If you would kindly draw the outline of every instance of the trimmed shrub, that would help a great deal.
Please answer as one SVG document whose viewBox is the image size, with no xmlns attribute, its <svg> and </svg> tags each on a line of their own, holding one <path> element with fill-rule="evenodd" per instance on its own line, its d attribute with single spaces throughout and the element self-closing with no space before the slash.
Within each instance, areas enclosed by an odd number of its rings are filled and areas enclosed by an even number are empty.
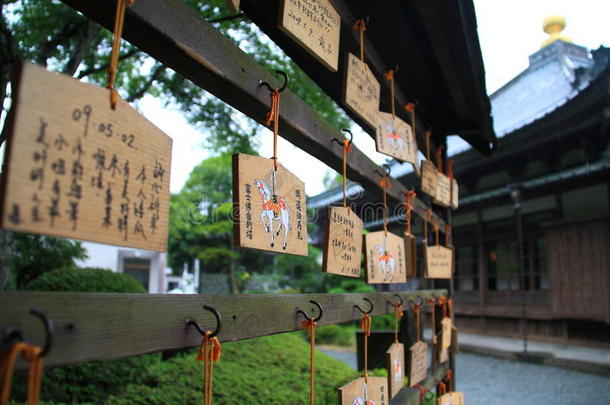
<svg viewBox="0 0 610 405">
<path fill-rule="evenodd" d="M 77 268 L 67 267 L 44 273 L 27 285 L 26 289 L 30 291 L 61 291 L 84 292 L 105 292 L 128 293 L 146 293 L 146 291 L 140 282 L 128 275 L 120 273 L 116 273 L 106 269 L 96 268 Z"/>
<path fill-rule="evenodd" d="M 141 382 L 147 368 L 160 362 L 160 354 L 154 354 L 100 362 L 90 362 L 85 364 L 53 368 L 46 370 L 43 375 L 41 397 L 45 401 L 57 403 L 104 403 L 109 395 L 120 395 L 126 384 Z M 123 293 L 146 293 L 141 283 L 127 275 L 97 268 L 63 268 L 45 273 L 38 277 L 27 286 L 27 290 L 36 291 L 106 292 Z M 14 398 L 25 400 L 26 376 L 18 376 L 14 388 Z"/>
<path fill-rule="evenodd" d="M 335 324 L 322 327 L 316 329 L 316 343 L 341 346 L 351 346 L 355 345 L 357 327 L 352 324 L 348 324 L 342 325 Z"/>
<path fill-rule="evenodd" d="M 214 365 L 214 403 L 218 405 L 259 403 L 269 405 L 287 405 L 308 403 L 309 393 L 309 345 L 296 332 L 224 344 L 220 361 Z M 130 384 L 122 394 L 108 398 L 107 404 L 116 405 L 139 404 L 148 405 L 183 404 L 200 404 L 202 400 L 202 362 L 195 361 L 196 351 L 190 352 L 151 367 L 144 379 L 145 383 Z M 342 362 L 317 350 L 316 355 L 316 403 L 325 404 L 336 403 L 338 395 L 336 389 L 342 385 L 357 377 L 358 373 Z"/>
</svg>

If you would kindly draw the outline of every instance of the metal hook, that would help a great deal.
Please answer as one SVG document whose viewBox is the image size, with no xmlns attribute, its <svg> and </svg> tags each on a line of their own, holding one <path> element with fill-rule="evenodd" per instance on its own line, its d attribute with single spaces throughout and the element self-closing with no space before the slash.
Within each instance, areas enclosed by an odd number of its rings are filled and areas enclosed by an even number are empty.
<svg viewBox="0 0 610 405">
<path fill-rule="evenodd" d="M 289 82 L 289 78 L 287 74 L 283 71 L 279 70 L 274 71 L 278 74 L 282 75 L 284 77 L 284 81 L 283 85 L 279 88 L 278 87 L 278 92 L 282 92 L 287 86 Z M 267 87 L 267 89 L 271 92 L 275 91 L 268 83 L 262 80 L 259 80 L 258 85 Z"/>
<path fill-rule="evenodd" d="M 42 349 L 41 356 L 45 355 L 49 352 L 51 348 L 53 343 L 53 339 L 52 335 L 53 331 L 53 322 L 49 319 L 47 317 L 42 311 L 35 309 L 30 309 L 30 314 L 40 318 L 43 323 L 45 331 L 45 341 L 44 345 Z"/>
<path fill-rule="evenodd" d="M 222 319 L 220 313 L 216 309 L 212 307 L 207 305 L 203 305 L 203 308 L 213 313 L 216 319 L 217 325 L 216 329 L 209 335 L 210 338 L 218 335 L 221 331 L 222 323 Z M 205 336 L 205 331 L 195 320 L 191 318 L 187 318 L 186 321 L 187 326 L 192 326 L 196 328 L 199 333 L 203 336 Z"/>
<path fill-rule="evenodd" d="M 368 311 L 364 311 L 359 305 L 355 304 L 354 307 L 355 307 L 361 312 L 364 314 L 369 314 L 373 311 L 374 307 L 374 306 L 373 302 L 369 299 L 365 297 L 365 298 L 362 299 L 366 301 L 370 304 L 370 308 Z"/>
<path fill-rule="evenodd" d="M 387 164 L 384 163 L 382 166 L 384 168 L 385 176 L 390 176 L 391 171 L 391 167 Z M 374 171 L 381 176 L 384 176 L 384 174 L 383 174 L 377 170 Z"/>
<path fill-rule="evenodd" d="M 298 308 L 296 312 L 297 314 L 301 314 L 309 321 L 311 321 L 318 322 L 321 318 L 323 314 L 323 310 L 321 306 L 317 301 L 311 300 L 309 302 L 317 306 L 319 311 L 319 315 L 313 319 L 306 314 L 303 310 L 299 309 Z"/>
<path fill-rule="evenodd" d="M 395 304 L 390 301 L 386 301 L 389 303 L 393 306 L 400 307 L 402 306 L 404 302 L 402 297 L 398 294 L 394 294 L 394 296 L 399 298 L 400 299 L 400 303 L 399 304 Z"/>
<path fill-rule="evenodd" d="M 353 135 L 349 129 L 342 129 L 342 131 L 347 133 L 351 136 L 350 137 L 348 144 L 349 145 L 352 143 L 353 139 Z M 331 142 L 333 141 L 339 143 L 337 144 L 343 145 L 342 141 L 335 137 L 333 137 L 331 138 Z"/>
<path fill-rule="evenodd" d="M 411 300 L 409 300 L 410 305 L 413 307 L 416 305 L 419 305 L 421 308 L 425 303 L 425 302 L 422 298 L 422 297 L 418 295 L 415 301 Z"/>
</svg>

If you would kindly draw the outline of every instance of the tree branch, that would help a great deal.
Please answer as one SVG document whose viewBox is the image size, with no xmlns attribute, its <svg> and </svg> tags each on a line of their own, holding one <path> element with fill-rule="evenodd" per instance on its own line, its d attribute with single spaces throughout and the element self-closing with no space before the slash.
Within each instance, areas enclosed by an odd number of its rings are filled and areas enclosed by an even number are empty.
<svg viewBox="0 0 610 405">
<path fill-rule="evenodd" d="M 64 69 L 64 73 L 66 73 L 73 76 L 84 57 L 89 50 L 93 39 L 102 28 L 98 25 L 87 19 L 87 23 L 81 29 L 82 34 L 77 43 L 70 52 L 70 57 Z"/>
<path fill-rule="evenodd" d="M 82 78 L 92 74 L 99 73 L 99 72 L 107 70 L 109 66 L 109 62 L 104 64 L 81 71 L 77 76 L 78 79 L 82 79 Z M 141 51 L 137 48 L 133 48 L 125 53 L 119 56 L 119 61 L 123 61 L 136 55 Z"/>
<path fill-rule="evenodd" d="M 83 26 L 87 23 L 87 19 L 83 19 L 75 23 L 73 20 L 68 20 L 60 32 L 60 33 L 46 41 L 42 46 L 40 51 L 36 59 L 36 63 L 46 66 L 46 62 L 48 58 L 51 51 L 61 44 L 69 40 L 73 36 L 79 33 Z"/>
<path fill-rule="evenodd" d="M 157 80 L 160 75 L 164 70 L 165 66 L 159 63 L 152 71 L 150 76 L 141 88 L 134 93 L 130 95 L 126 98 L 126 101 L 132 102 L 143 97 L 150 88 L 155 80 Z"/>
</svg>

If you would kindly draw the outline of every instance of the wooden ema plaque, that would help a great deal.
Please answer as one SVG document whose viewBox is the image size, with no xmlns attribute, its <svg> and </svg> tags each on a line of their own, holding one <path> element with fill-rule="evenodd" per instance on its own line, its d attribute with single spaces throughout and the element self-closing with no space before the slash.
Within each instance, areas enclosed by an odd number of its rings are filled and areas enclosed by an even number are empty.
<svg viewBox="0 0 610 405">
<path fill-rule="evenodd" d="M 448 279 L 452 278 L 453 264 L 453 249 L 438 245 L 429 246 L 424 244 L 425 266 L 425 278 L 431 278 Z"/>
<path fill-rule="evenodd" d="M 362 239 L 363 221 L 348 207 L 329 207 L 326 225 L 323 266 L 323 272 L 352 277 L 359 277 L 362 251 Z"/>
<path fill-rule="evenodd" d="M 25 63 L 21 68 L 15 93 L 14 104 L 9 121 L 9 133 L 6 168 L 3 178 L 1 226 L 9 230 L 35 233 L 164 252 L 167 248 L 170 168 L 172 140 L 124 101 L 119 99 L 115 110 L 110 109 L 109 90 L 84 83 L 65 75 L 49 72 L 38 66 Z"/>
<path fill-rule="evenodd" d="M 432 161 L 428 160 L 423 160 L 421 164 L 421 190 L 425 193 L 433 197 L 436 197 L 437 189 L 438 175 L 437 177 L 438 172 Z"/>
<path fill-rule="evenodd" d="M 441 350 L 446 350 L 450 348 L 452 340 L 452 322 L 450 317 L 444 317 L 441 322 L 441 338 L 440 342 Z"/>
<path fill-rule="evenodd" d="M 273 160 L 266 158 L 244 154 L 233 154 L 233 198 L 235 219 L 234 224 L 234 244 L 240 247 L 251 248 L 275 252 L 307 256 L 308 252 L 307 237 L 307 220 L 304 185 L 298 178 L 278 163 L 277 172 L 273 169 Z"/>
<path fill-rule="evenodd" d="M 406 265 L 406 278 L 417 278 L 417 246 L 416 239 L 414 235 L 405 233 L 404 235 L 406 258 L 407 256 Z"/>
<path fill-rule="evenodd" d="M 464 402 L 463 393 L 459 392 L 450 392 L 452 393 L 447 393 L 443 395 L 437 399 L 437 405 L 464 405 Z"/>
<path fill-rule="evenodd" d="M 455 179 L 451 179 L 451 203 L 450 205 L 453 210 L 457 209 L 459 205 L 459 187 L 456 179 L 454 178 Z"/>
<path fill-rule="evenodd" d="M 225 0 L 225 2 L 227 6 L 232 13 L 238 13 L 240 8 L 240 0 Z"/>
<path fill-rule="evenodd" d="M 364 377 L 361 377 L 343 386 L 338 389 L 339 395 L 339 405 L 389 405 L 387 381 L 386 377 L 368 377 L 368 383 L 365 383 Z"/>
<path fill-rule="evenodd" d="M 405 368 L 405 360 L 404 345 L 400 343 L 393 343 L 387 351 L 386 355 L 388 374 L 388 391 L 390 399 L 394 397 L 402 388 L 404 386 Z"/>
<path fill-rule="evenodd" d="M 353 54 L 348 53 L 344 90 L 344 101 L 347 107 L 359 116 L 373 128 L 377 128 L 378 115 L 379 109 L 380 85 L 366 64 Z"/>
<path fill-rule="evenodd" d="M 334 73 L 338 70 L 339 46 L 341 19 L 339 14 L 329 0 L 282 0 L 280 4 L 279 17 L 279 28 L 308 51 L 319 61 Z"/>
<path fill-rule="evenodd" d="M 457 328 L 454 326 L 452 326 L 451 342 L 451 346 L 450 349 L 452 354 L 454 355 L 459 353 L 459 344 Z"/>
<path fill-rule="evenodd" d="M 437 183 L 436 192 L 434 196 L 433 201 L 438 204 L 447 207 L 449 207 L 451 203 L 451 181 L 447 176 L 439 172 L 437 174 Z"/>
<path fill-rule="evenodd" d="M 389 232 L 387 234 L 383 231 L 369 233 L 365 235 L 365 257 L 366 265 L 367 283 L 374 284 L 406 283 L 406 264 L 404 240 L 400 237 Z"/>
<path fill-rule="evenodd" d="M 409 377 L 409 386 L 412 387 L 419 383 L 426 378 L 427 374 L 428 345 L 422 341 L 418 341 L 409 348 L 409 371 L 408 369 Z"/>
<path fill-rule="evenodd" d="M 410 125 L 409 125 L 397 117 L 393 117 L 391 113 L 378 112 L 378 124 L 376 134 L 376 148 L 378 152 L 391 156 L 402 161 L 411 163 L 416 171 L 419 172 L 417 165 L 417 146 L 415 138 Z"/>
</svg>

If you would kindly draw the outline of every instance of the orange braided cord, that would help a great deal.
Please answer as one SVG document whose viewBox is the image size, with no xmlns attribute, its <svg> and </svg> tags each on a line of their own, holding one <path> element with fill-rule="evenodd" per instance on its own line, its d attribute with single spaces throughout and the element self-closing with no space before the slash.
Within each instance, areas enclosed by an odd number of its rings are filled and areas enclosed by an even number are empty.
<svg viewBox="0 0 610 405">
<path fill-rule="evenodd" d="M 2 379 L 0 402 L 1 405 L 8 405 L 10 398 L 15 363 L 20 353 L 29 364 L 28 373 L 27 396 L 27 405 L 37 405 L 39 401 L 43 366 L 42 347 L 32 345 L 22 342 L 18 342 L 12 346 L 0 361 L 0 375 Z"/>
<path fill-rule="evenodd" d="M 279 114 L 280 94 L 277 88 L 271 94 L 271 104 L 270 109 L 266 116 L 265 125 L 268 126 L 273 122 L 274 126 L 273 127 L 274 138 L 273 155 L 274 168 L 277 172 L 277 143 L 279 120 Z"/>
<path fill-rule="evenodd" d="M 221 345 L 217 337 L 210 337 L 213 332 L 206 331 L 198 354 L 196 358 L 197 361 L 204 361 L 204 368 L 203 372 L 204 382 L 204 405 L 211 405 L 213 398 L 213 363 L 219 361 L 222 351 Z"/>
<path fill-rule="evenodd" d="M 408 190 L 405 194 L 405 204 L 406 212 L 405 210 L 406 220 L 406 234 L 411 234 L 411 219 L 412 215 L 413 201 L 416 195 L 415 191 L 411 190 Z"/>
<path fill-rule="evenodd" d="M 343 140 L 343 152 L 342 156 L 343 160 L 343 168 L 342 166 L 343 172 L 343 206 L 346 207 L 347 205 L 347 198 L 346 191 L 347 177 L 346 173 L 347 167 L 347 154 L 352 151 L 351 141 L 347 140 Z"/>
<path fill-rule="evenodd" d="M 114 87 L 120 49 L 121 39 L 123 28 L 125 11 L 127 3 L 131 5 L 135 0 L 118 0 L 115 16 L 113 42 L 110 61 L 108 69 L 108 81 L 107 88 L 110 89 L 110 98 L 111 108 L 115 110 L 118 99 L 118 94 Z"/>
<path fill-rule="evenodd" d="M 398 343 L 398 322 L 400 318 L 404 315 L 403 313 L 402 304 L 398 303 L 397 304 L 393 304 L 395 311 L 394 324 L 395 322 L 394 335 L 394 343 Z"/>
<path fill-rule="evenodd" d="M 303 329 L 310 331 L 310 405 L 314 405 L 315 401 L 315 334 L 316 322 L 312 319 L 310 320 L 306 320 L 301 323 Z"/>
</svg>

